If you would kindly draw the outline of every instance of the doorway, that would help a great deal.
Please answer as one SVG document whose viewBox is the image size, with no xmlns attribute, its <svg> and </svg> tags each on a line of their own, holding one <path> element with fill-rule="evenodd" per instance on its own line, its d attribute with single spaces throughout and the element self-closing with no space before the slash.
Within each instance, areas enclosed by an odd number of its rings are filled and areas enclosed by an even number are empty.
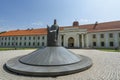
<svg viewBox="0 0 120 80">
<path fill-rule="evenodd" d="M 71 47 L 69 48 L 74 47 L 74 38 L 72 37 L 71 36 L 68 40 L 68 47 Z"/>
</svg>

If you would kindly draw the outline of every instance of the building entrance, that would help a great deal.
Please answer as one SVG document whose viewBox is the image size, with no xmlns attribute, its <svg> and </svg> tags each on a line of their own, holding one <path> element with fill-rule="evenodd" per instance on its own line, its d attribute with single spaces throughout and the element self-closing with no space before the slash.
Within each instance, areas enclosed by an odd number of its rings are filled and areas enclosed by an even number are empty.
<svg viewBox="0 0 120 80">
<path fill-rule="evenodd" d="M 70 37 L 68 40 L 68 47 L 74 47 L 74 38 Z"/>
</svg>

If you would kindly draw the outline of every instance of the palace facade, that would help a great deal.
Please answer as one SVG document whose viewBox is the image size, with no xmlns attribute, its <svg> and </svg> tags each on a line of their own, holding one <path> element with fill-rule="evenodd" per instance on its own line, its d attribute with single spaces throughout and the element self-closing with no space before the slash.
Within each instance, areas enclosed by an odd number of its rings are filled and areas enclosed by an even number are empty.
<svg viewBox="0 0 120 80">
<path fill-rule="evenodd" d="M 120 47 L 120 21 L 116 21 L 100 23 L 97 22 L 94 24 L 79 25 L 79 23 L 78 21 L 74 21 L 72 26 L 60 26 L 59 39 L 59 41 L 60 45 L 66 47 L 71 48 L 75 47 L 73 48 L 113 48 Z M 13 47 L 17 48 L 18 47 L 43 47 L 47 45 L 47 29 L 45 28 L 42 28 L 38 29 L 32 29 L 20 30 L 16 30 L 8 31 L 0 33 L 0 47 Z"/>
</svg>

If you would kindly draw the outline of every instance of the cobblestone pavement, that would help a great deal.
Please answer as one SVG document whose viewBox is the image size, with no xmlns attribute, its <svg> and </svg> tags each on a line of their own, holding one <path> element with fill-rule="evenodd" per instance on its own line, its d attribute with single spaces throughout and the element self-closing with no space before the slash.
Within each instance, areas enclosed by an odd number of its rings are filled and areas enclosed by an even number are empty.
<svg viewBox="0 0 120 80">
<path fill-rule="evenodd" d="M 93 66 L 89 69 L 85 71 L 74 74 L 64 76 L 54 77 L 31 77 L 12 74 L 7 72 L 3 69 L 3 64 L 4 66 L 5 62 L 11 58 L 18 56 L 27 54 L 35 50 L 18 50 L 4 51 L 0 51 L 0 80 L 120 80 L 120 52 L 107 52 L 95 50 L 91 50 L 79 49 L 69 49 L 72 51 L 76 53 L 77 54 L 84 55 L 90 57 L 93 61 Z"/>
</svg>

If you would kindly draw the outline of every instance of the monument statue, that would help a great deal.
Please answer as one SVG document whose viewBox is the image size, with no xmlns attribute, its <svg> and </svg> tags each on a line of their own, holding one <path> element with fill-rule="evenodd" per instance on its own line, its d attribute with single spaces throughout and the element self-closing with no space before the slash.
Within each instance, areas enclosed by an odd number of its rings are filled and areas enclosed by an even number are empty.
<svg viewBox="0 0 120 80">
<path fill-rule="evenodd" d="M 54 20 L 54 23 L 51 27 L 47 26 L 47 34 L 48 32 L 47 37 L 47 46 L 58 46 L 59 44 L 58 45 L 58 40 L 59 26 L 57 24 L 56 20 Z"/>
<path fill-rule="evenodd" d="M 5 65 L 6 69 L 12 72 L 19 74 L 31 76 L 47 76 L 51 77 L 54 76 L 58 76 L 70 74 L 82 71 L 87 69 L 91 67 L 92 65 L 92 60 L 89 58 L 88 57 L 76 54 L 75 54 L 67 49 L 61 46 L 59 46 L 58 41 L 59 30 L 59 26 L 57 24 L 56 20 L 54 20 L 54 24 L 51 27 L 47 26 L 47 45 L 46 47 L 41 49 L 41 48 L 37 50 L 32 52 L 29 54 L 23 56 L 19 56 L 11 59 L 6 62 Z"/>
</svg>

